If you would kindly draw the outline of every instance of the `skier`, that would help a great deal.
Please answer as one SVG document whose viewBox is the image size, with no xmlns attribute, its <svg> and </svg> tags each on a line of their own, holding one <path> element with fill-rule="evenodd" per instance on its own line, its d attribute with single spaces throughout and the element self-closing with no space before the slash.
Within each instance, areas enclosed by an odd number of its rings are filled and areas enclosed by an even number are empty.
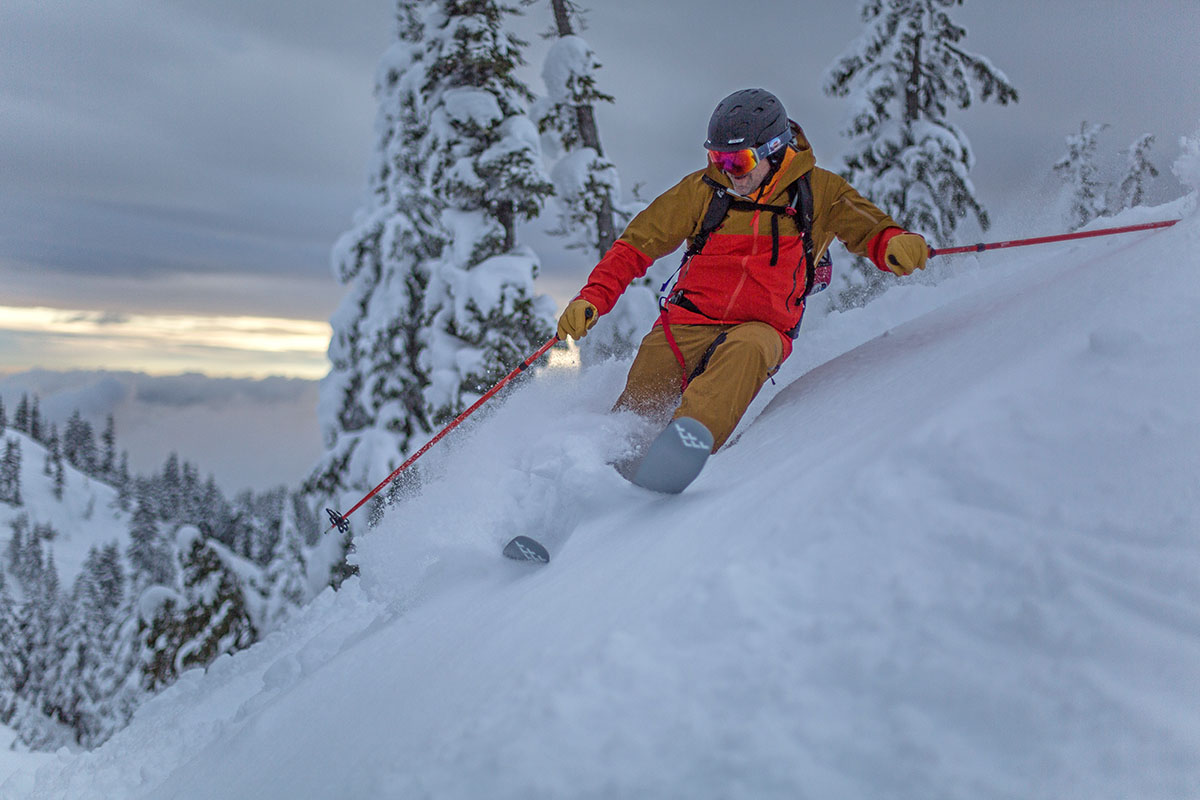
<svg viewBox="0 0 1200 800">
<path fill-rule="evenodd" d="M 659 320 L 642 341 L 615 409 L 628 409 L 665 424 L 670 417 L 695 420 L 712 435 L 712 452 L 724 444 L 762 385 L 790 354 L 813 280 L 813 269 L 836 235 L 852 253 L 870 258 L 877 267 L 903 277 L 925 267 L 929 247 L 921 236 L 906 231 L 835 174 L 815 166 L 814 154 L 800 127 L 790 120 L 779 98 L 764 89 L 744 89 L 719 102 L 708 124 L 708 167 L 687 176 L 637 215 L 592 271 L 585 285 L 558 320 L 558 337 L 580 339 L 614 304 L 633 279 L 643 276 L 652 262 L 690 241 L 678 279 L 663 302 Z"/>
</svg>

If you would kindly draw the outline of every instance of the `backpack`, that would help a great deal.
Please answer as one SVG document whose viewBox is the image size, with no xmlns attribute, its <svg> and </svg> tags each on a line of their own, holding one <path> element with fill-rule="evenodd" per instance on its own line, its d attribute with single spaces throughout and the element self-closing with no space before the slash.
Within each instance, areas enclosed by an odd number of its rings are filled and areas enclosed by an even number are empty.
<svg viewBox="0 0 1200 800">
<path fill-rule="evenodd" d="M 771 265 L 777 265 L 779 252 L 779 218 L 783 215 L 792 219 L 801 237 L 804 251 L 805 275 L 805 289 L 799 299 L 804 302 L 810 295 L 828 288 L 832 269 L 832 260 L 828 248 L 819 262 L 814 265 L 812 235 L 814 205 L 810 179 L 811 171 L 804 174 L 788 187 L 789 205 L 779 206 L 736 199 L 729 189 L 707 176 L 701 179 L 714 190 L 699 231 L 684 254 L 679 268 L 663 285 L 659 291 L 665 291 L 673 278 L 683 270 L 689 260 L 703 250 L 711 233 L 721 226 L 730 210 L 768 211 L 772 213 L 771 222 L 773 243 Z M 686 308 L 692 303 L 677 292 L 673 292 L 667 300 Z M 798 337 L 800 322 L 787 333 L 793 339 Z"/>
</svg>

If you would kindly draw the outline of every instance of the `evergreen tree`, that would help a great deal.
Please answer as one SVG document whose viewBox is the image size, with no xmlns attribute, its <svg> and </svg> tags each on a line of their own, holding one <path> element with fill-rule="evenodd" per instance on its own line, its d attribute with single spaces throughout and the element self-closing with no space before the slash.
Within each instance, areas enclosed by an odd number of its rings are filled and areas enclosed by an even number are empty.
<svg viewBox="0 0 1200 800">
<path fill-rule="evenodd" d="M 35 528 L 31 531 L 27 514 L 20 514 L 11 524 L 13 535 L 10 545 L 10 556 L 12 563 L 12 572 L 27 596 L 35 592 L 41 581 L 44 570 L 44 559 L 43 550 Z"/>
<path fill-rule="evenodd" d="M 1155 165 L 1148 159 L 1148 152 L 1156 139 L 1153 134 L 1144 134 L 1131 145 L 1127 153 L 1127 167 L 1125 175 L 1116 188 L 1116 197 L 1109 208 L 1113 212 L 1142 205 L 1145 200 L 1146 187 L 1150 180 L 1159 177 L 1159 172 Z"/>
<path fill-rule="evenodd" d="M 0 463 L 0 501 L 16 506 L 22 506 L 20 468 L 21 470 L 21 451 L 19 439 L 7 439 L 6 444 L 4 458 Z"/>
<path fill-rule="evenodd" d="M 103 552 L 93 547 L 74 586 L 70 603 L 71 610 L 58 634 L 61 657 L 52 667 L 49 675 L 47 701 L 43 711 L 54 720 L 72 729 L 76 743 L 89 747 L 97 746 L 108 729 L 106 700 L 109 692 L 104 676 L 112 657 L 113 644 L 108 637 L 122 599 L 119 584 L 114 589 L 113 582 L 122 580 L 119 561 L 114 572 L 104 559 Z"/>
<path fill-rule="evenodd" d="M 64 660 L 61 631 L 65 624 L 57 572 L 51 550 L 43 565 L 41 555 L 35 561 L 40 565 L 25 586 L 26 600 L 18 612 L 18 639 L 20 670 L 15 683 L 15 702 L 12 717 L 7 723 L 16 731 L 23 742 L 35 749 L 52 749 L 65 744 L 68 740 L 64 730 L 50 720 L 55 710 L 53 681 L 56 666 Z M 36 536 L 30 539 L 40 551 L 41 545 Z"/>
<path fill-rule="evenodd" d="M 539 267 L 534 253 L 516 245 L 516 222 L 535 217 L 553 188 L 543 170 L 537 131 L 525 108 L 532 95 L 514 74 L 522 62 L 520 41 L 503 30 L 503 23 L 514 10 L 492 0 L 443 0 L 429 37 L 427 82 L 421 91 L 429 113 L 429 129 L 418 146 L 429 168 L 433 194 L 448 205 L 441 218 L 450 232 L 450 244 L 430 266 L 430 283 L 426 295 L 431 383 L 424 396 L 437 421 L 448 421 L 502 377 L 552 333 L 552 301 L 534 295 L 533 282 Z"/>
<path fill-rule="evenodd" d="M 130 530 L 130 542 L 127 553 L 131 571 L 131 581 L 136 595 L 146 588 L 153 585 L 172 586 L 175 578 L 174 549 L 160 531 L 156 504 L 150 495 L 148 487 L 143 487 L 140 491 Z"/>
<path fill-rule="evenodd" d="M 203 488 L 200 480 L 198 467 L 186 461 L 182 465 L 181 485 L 182 507 L 182 519 L 191 524 L 199 524 L 203 519 Z"/>
<path fill-rule="evenodd" d="M 125 598 L 125 572 L 118 544 L 114 541 L 103 547 L 99 552 L 93 571 L 96 592 L 95 607 L 111 611 L 111 616 L 103 620 L 105 627 L 116 621 L 118 610 L 123 606 Z"/>
<path fill-rule="evenodd" d="M 850 103 L 844 134 L 853 140 L 843 177 L 908 229 L 924 234 L 935 245 L 949 245 L 960 220 L 972 214 L 985 231 L 991 225 L 988 217 L 967 174 L 976 162 L 966 134 L 948 119 L 950 108 L 967 109 L 977 101 L 1017 102 L 1018 94 L 1005 75 L 984 57 L 964 51 L 961 44 L 967 32 L 950 18 L 949 10 L 964 0 L 862 0 L 859 13 L 866 28 L 824 75 L 824 93 L 848 99 Z M 867 294 L 877 291 L 882 273 L 860 260 L 858 267 L 867 279 Z"/>
<path fill-rule="evenodd" d="M 340 496 L 363 492 L 399 464 L 403 454 L 434 430 L 422 393 L 429 382 L 422 331 L 425 324 L 424 297 L 429 278 L 428 262 L 437 257 L 447 242 L 439 221 L 440 205 L 427 188 L 418 143 L 428 125 L 420 91 L 425 82 L 425 19 L 433 10 L 428 1 L 398 3 L 399 37 L 382 59 L 374 91 L 379 105 L 376 127 L 378 136 L 369 175 L 369 202 L 356 215 L 354 227 L 339 238 L 333 253 L 335 275 L 349 289 L 332 320 L 333 334 L 328 353 L 332 369 L 321 385 L 322 428 L 327 451 L 307 482 L 304 490 L 321 504 L 340 504 Z"/>
<path fill-rule="evenodd" d="M 64 432 L 62 445 L 64 456 L 70 464 L 86 474 L 95 475 L 97 462 L 97 450 L 92 426 L 82 418 L 80 412 L 76 410 L 69 419 Z"/>
<path fill-rule="evenodd" d="M 297 525 L 297 507 L 304 508 L 303 497 L 289 496 L 284 504 L 284 514 L 280 524 L 280 533 L 266 568 L 267 600 L 265 615 L 265 624 L 268 629 L 276 628 L 308 599 L 303 535 Z"/>
<path fill-rule="evenodd" d="M 115 422 L 113 414 L 109 414 L 106 421 L 106 425 L 101 437 L 102 451 L 100 468 L 101 474 L 106 480 L 115 480 L 117 467 Z"/>
<path fill-rule="evenodd" d="M 123 450 L 116 475 L 117 501 L 118 507 L 124 511 L 129 511 L 132 506 L 134 486 L 133 480 L 130 474 L 128 452 Z"/>
<path fill-rule="evenodd" d="M 220 540 L 234 552 L 250 559 L 254 548 L 254 541 L 256 537 L 253 493 L 249 490 L 243 490 L 233 499 L 233 513 L 231 530 L 232 537 Z"/>
<path fill-rule="evenodd" d="M 548 299 L 533 296 L 532 283 L 537 265 L 532 253 L 516 245 L 516 224 L 537 214 L 551 187 L 541 168 L 536 129 L 524 111 L 530 93 L 512 74 L 520 62 L 519 43 L 501 29 L 511 10 L 491 0 L 401 0 L 398 4 L 399 38 L 385 55 L 377 79 L 379 138 L 370 177 L 371 200 L 334 249 L 335 271 L 350 290 L 333 320 L 330 376 L 321 385 L 326 453 L 304 487 L 318 503 L 337 505 L 369 488 L 398 465 L 408 450 L 493 383 L 551 333 Z"/>
<path fill-rule="evenodd" d="M 145 594 L 138 604 L 140 613 L 150 611 L 148 619 L 139 616 L 137 639 L 137 662 L 140 687 L 150 693 L 157 692 L 174 682 L 179 674 L 175 659 L 182 641 L 181 627 L 179 621 L 185 602 L 179 593 L 164 587 L 154 587 Z M 152 609 L 148 607 L 152 598 L 155 602 Z"/>
<path fill-rule="evenodd" d="M 40 410 L 40 401 L 36 394 L 33 398 L 30 411 L 29 428 L 29 436 L 36 442 L 42 442 L 42 431 L 43 425 Z"/>
<path fill-rule="evenodd" d="M 0 437 L 4 434 L 8 425 L 7 414 L 2 398 L 0 398 Z"/>
<path fill-rule="evenodd" d="M 575 32 L 583 24 L 581 8 L 569 0 L 551 0 L 555 21 L 555 42 L 546 56 L 542 74 L 547 93 L 532 109 L 548 156 L 554 163 L 552 170 L 559 223 L 553 234 L 569 237 L 568 248 L 592 253 L 597 260 L 603 256 L 638 209 L 638 205 L 620 203 L 620 179 L 615 165 L 604 155 L 593 108 L 599 103 L 612 103 L 614 98 L 599 91 L 596 80 L 600 64 L 588 43 Z M 599 321 L 588 337 L 578 343 L 582 361 L 586 364 L 627 355 L 658 312 L 650 275 L 632 283 L 613 312 Z"/>
<path fill-rule="evenodd" d="M 196 536 L 183 560 L 183 582 L 185 595 L 191 602 L 182 622 L 183 641 L 176 660 L 181 671 L 195 667 L 206 667 L 220 654 L 237 652 L 252 645 L 258 638 L 257 630 L 250 616 L 247 589 L 223 562 L 215 547 L 204 540 L 203 536 Z"/>
<path fill-rule="evenodd" d="M 157 482 L 158 515 L 161 520 L 183 520 L 181 513 L 183 506 L 182 476 L 179 457 L 176 453 L 172 452 L 165 463 L 160 477 Z"/>
<path fill-rule="evenodd" d="M 607 251 L 631 216 L 619 203 L 620 187 L 615 165 L 605 157 L 596 122 L 594 106 L 598 103 L 612 103 L 615 98 L 598 90 L 596 75 L 601 67 L 591 46 L 575 32 L 582 24 L 582 10 L 570 0 L 550 0 L 555 19 L 554 42 L 547 55 L 541 74 L 548 94 L 534 104 L 532 112 L 544 142 L 549 145 L 546 155 L 558 164 L 553 172 L 556 200 L 559 207 L 559 227 L 553 233 L 570 238 L 567 247 L 593 253 L 598 260 Z"/>
<path fill-rule="evenodd" d="M 23 394 L 18 404 L 14 417 L 13 426 L 17 431 L 28 434 L 29 430 L 29 399 L 27 394 Z"/>
<path fill-rule="evenodd" d="M 8 571 L 21 580 L 25 550 L 25 540 L 28 534 L 28 528 L 29 520 L 27 514 L 20 514 L 10 522 L 11 534 L 6 549 L 6 559 Z"/>
<path fill-rule="evenodd" d="M 211 473 L 200 492 L 200 519 L 197 524 L 208 537 L 231 546 L 235 538 L 232 528 L 234 523 L 232 510 L 216 483 L 215 478 Z"/>
<path fill-rule="evenodd" d="M 49 430 L 49 436 L 45 444 L 45 456 L 43 474 L 48 477 L 53 476 L 56 460 L 61 460 L 60 442 L 58 436 L 57 427 L 51 423 Z"/>
<path fill-rule="evenodd" d="M 184 591 L 181 600 L 167 602 L 155 616 L 143 637 L 149 658 L 143 668 L 143 680 L 147 688 L 156 689 L 171 683 L 183 672 L 191 668 L 208 666 L 217 656 L 245 649 L 257 641 L 257 630 L 252 620 L 244 588 L 233 573 L 223 562 L 216 545 L 209 542 L 194 529 L 194 534 L 183 536 L 182 581 Z"/>
<path fill-rule="evenodd" d="M 0 723 L 8 724 L 16 710 L 17 702 L 17 685 L 24 670 L 21 650 L 16 608 L 4 577 L 4 571 L 0 569 Z"/>
<path fill-rule="evenodd" d="M 1085 121 L 1081 124 L 1080 133 L 1067 136 L 1067 153 L 1052 167 L 1063 181 L 1070 205 L 1068 213 L 1071 230 L 1077 230 L 1106 212 L 1105 189 L 1098 176 L 1099 172 L 1096 161 L 1097 137 L 1106 128 L 1107 124 L 1090 124 Z"/>
<path fill-rule="evenodd" d="M 65 467 L 62 459 L 59 457 L 54 459 L 53 492 L 56 499 L 60 501 L 63 499 L 65 486 Z"/>
<path fill-rule="evenodd" d="M 95 735 L 94 747 L 102 743 L 118 730 L 125 726 L 137 708 L 147 697 L 141 678 L 140 662 L 142 643 L 139 637 L 143 623 L 132 598 L 127 597 L 117 615 L 116 621 L 106 629 L 105 636 L 110 645 L 110 658 L 102 664 L 97 676 L 100 701 L 97 716 L 99 728 Z"/>
</svg>

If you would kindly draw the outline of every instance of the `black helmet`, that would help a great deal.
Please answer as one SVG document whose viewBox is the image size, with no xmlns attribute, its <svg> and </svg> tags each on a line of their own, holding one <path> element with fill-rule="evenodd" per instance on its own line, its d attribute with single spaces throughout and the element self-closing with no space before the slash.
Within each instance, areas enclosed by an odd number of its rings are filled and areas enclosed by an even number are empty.
<svg viewBox="0 0 1200 800">
<path fill-rule="evenodd" d="M 708 137 L 704 145 L 707 150 L 731 152 L 743 149 L 761 147 L 778 138 L 783 145 L 789 143 L 793 139 L 789 119 L 782 103 L 775 95 L 763 89 L 742 89 L 723 99 L 717 106 L 712 115 L 708 127 Z M 778 150 L 779 146 L 772 146 L 771 151 Z"/>
</svg>

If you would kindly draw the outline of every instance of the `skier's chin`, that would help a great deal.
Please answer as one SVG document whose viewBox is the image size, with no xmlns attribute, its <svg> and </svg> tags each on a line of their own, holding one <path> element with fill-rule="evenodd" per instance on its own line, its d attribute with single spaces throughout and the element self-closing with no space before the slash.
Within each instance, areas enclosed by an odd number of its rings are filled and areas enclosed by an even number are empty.
<svg viewBox="0 0 1200 800">
<path fill-rule="evenodd" d="M 757 188 L 761 182 L 748 177 L 741 179 L 731 177 L 730 180 L 734 191 L 743 196 L 747 196 Z"/>
</svg>

